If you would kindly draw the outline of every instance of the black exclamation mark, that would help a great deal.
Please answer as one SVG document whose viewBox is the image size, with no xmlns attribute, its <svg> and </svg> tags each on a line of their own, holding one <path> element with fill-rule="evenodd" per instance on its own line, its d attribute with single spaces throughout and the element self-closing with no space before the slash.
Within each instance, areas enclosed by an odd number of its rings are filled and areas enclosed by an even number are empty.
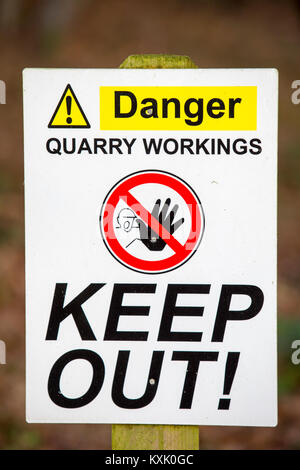
<svg viewBox="0 0 300 470">
<path fill-rule="evenodd" d="M 229 352 L 227 358 L 225 370 L 225 377 L 224 382 L 223 395 L 229 395 L 230 393 L 233 382 L 238 364 L 239 360 L 240 353 L 238 352 Z M 228 410 L 230 406 L 230 401 L 232 401 L 228 398 L 221 398 L 219 401 L 218 409 L 224 410 Z"/>
<path fill-rule="evenodd" d="M 72 102 L 72 98 L 71 96 L 67 96 L 66 99 L 67 113 L 69 117 L 66 120 L 67 123 L 70 124 L 72 123 L 72 118 L 70 117 L 71 113 Z"/>
</svg>

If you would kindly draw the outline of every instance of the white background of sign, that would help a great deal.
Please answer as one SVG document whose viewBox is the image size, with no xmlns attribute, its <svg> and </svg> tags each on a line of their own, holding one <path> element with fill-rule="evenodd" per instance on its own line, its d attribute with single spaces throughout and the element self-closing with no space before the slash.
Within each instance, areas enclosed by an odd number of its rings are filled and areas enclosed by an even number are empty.
<svg viewBox="0 0 300 470">
<path fill-rule="evenodd" d="M 138 423 L 273 426 L 277 421 L 276 303 L 277 125 L 277 72 L 269 69 L 225 70 L 200 70 L 27 69 L 24 73 L 25 187 L 26 251 L 27 421 L 34 422 Z M 155 275 L 134 272 L 117 262 L 107 250 L 100 236 L 99 217 L 102 204 L 108 192 L 121 179 L 134 172 L 153 168 L 172 173 L 187 181 L 200 198 L 205 215 L 205 233 L 196 254 L 184 265 L 171 272 Z M 194 86 L 217 85 L 250 85 L 258 87 L 258 131 L 189 132 L 99 131 L 99 85 L 133 86 L 174 85 Z M 60 356 L 73 349 L 91 349 L 101 356 L 105 365 L 105 380 L 99 395 L 88 405 L 74 410 L 56 406 L 49 397 L 47 387 L 50 370 Z M 140 140 L 144 137 L 227 138 L 261 138 L 263 151 L 260 155 L 222 156 L 189 156 L 171 155 L 146 156 Z M 167 284 L 211 284 L 210 295 L 179 296 L 178 305 L 204 306 L 203 318 L 174 318 L 173 330 L 203 331 L 202 342 L 158 342 L 157 337 Z M 261 312 L 252 320 L 228 322 L 223 342 L 210 342 L 222 284 L 251 284 L 259 287 L 264 293 L 264 304 Z M 127 294 L 123 304 L 151 306 L 149 317 L 121 317 L 119 330 L 149 331 L 148 342 L 103 341 L 104 332 L 114 283 L 142 283 L 157 284 L 156 294 Z M 54 291 L 56 283 L 68 283 L 66 304 L 91 283 L 107 283 L 82 306 L 98 341 L 82 341 L 71 316 L 61 323 L 57 341 L 45 341 Z M 117 407 L 111 400 L 111 388 L 118 350 L 131 350 L 124 392 L 130 398 L 140 397 L 144 392 L 153 350 L 166 351 L 156 396 L 148 406 L 137 410 L 128 410 Z M 51 155 L 45 150 L 48 138 L 91 138 L 138 138 L 131 155 Z M 47 129 L 48 123 L 65 88 L 70 83 L 91 125 L 91 129 Z M 171 361 L 172 351 L 219 351 L 219 361 L 200 364 L 193 402 L 191 409 L 179 409 L 187 362 Z M 77 361 L 65 368 L 61 382 L 61 390 L 67 397 L 77 397 L 85 393 L 91 381 L 91 368 L 86 361 Z M 240 351 L 240 359 L 230 395 L 230 410 L 218 410 L 219 399 L 223 397 L 224 371 L 228 351 Z M 246 309 L 250 298 L 236 297 L 232 309 Z"/>
</svg>

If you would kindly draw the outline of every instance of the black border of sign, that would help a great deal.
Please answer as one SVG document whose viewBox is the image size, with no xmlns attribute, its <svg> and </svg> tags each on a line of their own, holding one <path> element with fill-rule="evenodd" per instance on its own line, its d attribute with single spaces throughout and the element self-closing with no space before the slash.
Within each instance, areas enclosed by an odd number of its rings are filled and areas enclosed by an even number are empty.
<svg viewBox="0 0 300 470">
<path fill-rule="evenodd" d="M 203 208 L 200 200 L 198 196 L 191 186 L 187 183 L 181 178 L 169 172 L 163 170 L 151 169 L 146 170 L 141 170 L 130 174 L 119 180 L 109 191 L 106 195 L 100 210 L 99 222 L 101 237 L 103 241 L 105 246 L 111 255 L 121 264 L 125 267 L 131 270 L 142 274 L 146 274 L 157 275 L 166 273 L 174 270 L 184 265 L 188 261 L 189 261 L 196 252 L 197 251 L 202 240 L 205 229 L 205 216 Z M 169 175 L 179 180 L 186 185 L 195 197 L 198 202 L 201 209 L 202 214 L 203 218 L 203 227 L 202 232 L 199 238 L 197 246 L 187 259 L 186 259 L 181 263 L 174 267 L 170 269 L 157 272 L 142 271 L 131 267 L 126 264 L 116 257 L 114 253 L 110 249 L 106 242 L 105 237 L 102 230 L 101 217 L 102 212 L 105 206 L 107 200 L 109 196 L 112 192 L 121 182 L 130 177 L 134 175 L 149 172 L 156 172 Z"/>
<path fill-rule="evenodd" d="M 50 121 L 48 125 L 48 128 L 89 128 L 91 127 L 87 118 L 70 84 L 67 84 L 67 85 L 54 112 Z M 70 90 L 81 113 L 86 122 L 86 125 L 52 125 L 52 123 L 65 96 L 68 90 Z"/>
</svg>

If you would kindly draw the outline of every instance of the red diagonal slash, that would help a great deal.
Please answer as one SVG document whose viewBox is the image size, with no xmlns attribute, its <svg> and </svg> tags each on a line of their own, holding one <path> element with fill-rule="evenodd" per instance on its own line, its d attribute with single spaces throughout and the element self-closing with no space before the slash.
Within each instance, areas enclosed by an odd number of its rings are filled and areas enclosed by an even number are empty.
<svg viewBox="0 0 300 470">
<path fill-rule="evenodd" d="M 138 211 L 138 216 L 158 235 L 162 238 L 169 247 L 176 253 L 178 253 L 182 251 L 186 251 L 184 246 L 180 244 L 176 238 L 171 235 L 169 231 L 164 228 L 155 217 L 152 216 L 150 212 L 147 211 L 131 193 L 127 191 L 125 194 L 120 195 L 120 198 L 132 209 L 137 213 Z"/>
</svg>

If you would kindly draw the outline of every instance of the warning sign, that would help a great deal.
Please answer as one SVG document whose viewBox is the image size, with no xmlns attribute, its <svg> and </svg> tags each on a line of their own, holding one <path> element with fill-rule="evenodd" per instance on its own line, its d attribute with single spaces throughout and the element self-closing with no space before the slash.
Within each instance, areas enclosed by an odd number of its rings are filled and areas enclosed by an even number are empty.
<svg viewBox="0 0 300 470">
<path fill-rule="evenodd" d="M 68 84 L 62 96 L 48 125 L 49 128 L 89 128 L 90 125 L 78 100 L 70 84 Z"/>
<path fill-rule="evenodd" d="M 127 69 L 29 69 L 24 71 L 26 277 L 26 416 L 29 422 L 48 423 L 116 423 L 249 426 L 274 426 L 277 422 L 276 278 L 277 156 L 277 107 L 278 85 L 277 72 L 272 69 L 187 69 L 143 70 Z"/>
<path fill-rule="evenodd" d="M 194 254 L 200 242 L 204 227 L 204 216 L 201 204 L 198 198 L 191 188 L 181 179 L 165 172 L 155 171 L 143 171 L 129 176 L 118 183 L 108 195 L 103 205 L 100 221 L 102 235 L 108 249 L 117 260 L 134 270 L 156 274 L 172 270 L 184 263 Z"/>
</svg>

